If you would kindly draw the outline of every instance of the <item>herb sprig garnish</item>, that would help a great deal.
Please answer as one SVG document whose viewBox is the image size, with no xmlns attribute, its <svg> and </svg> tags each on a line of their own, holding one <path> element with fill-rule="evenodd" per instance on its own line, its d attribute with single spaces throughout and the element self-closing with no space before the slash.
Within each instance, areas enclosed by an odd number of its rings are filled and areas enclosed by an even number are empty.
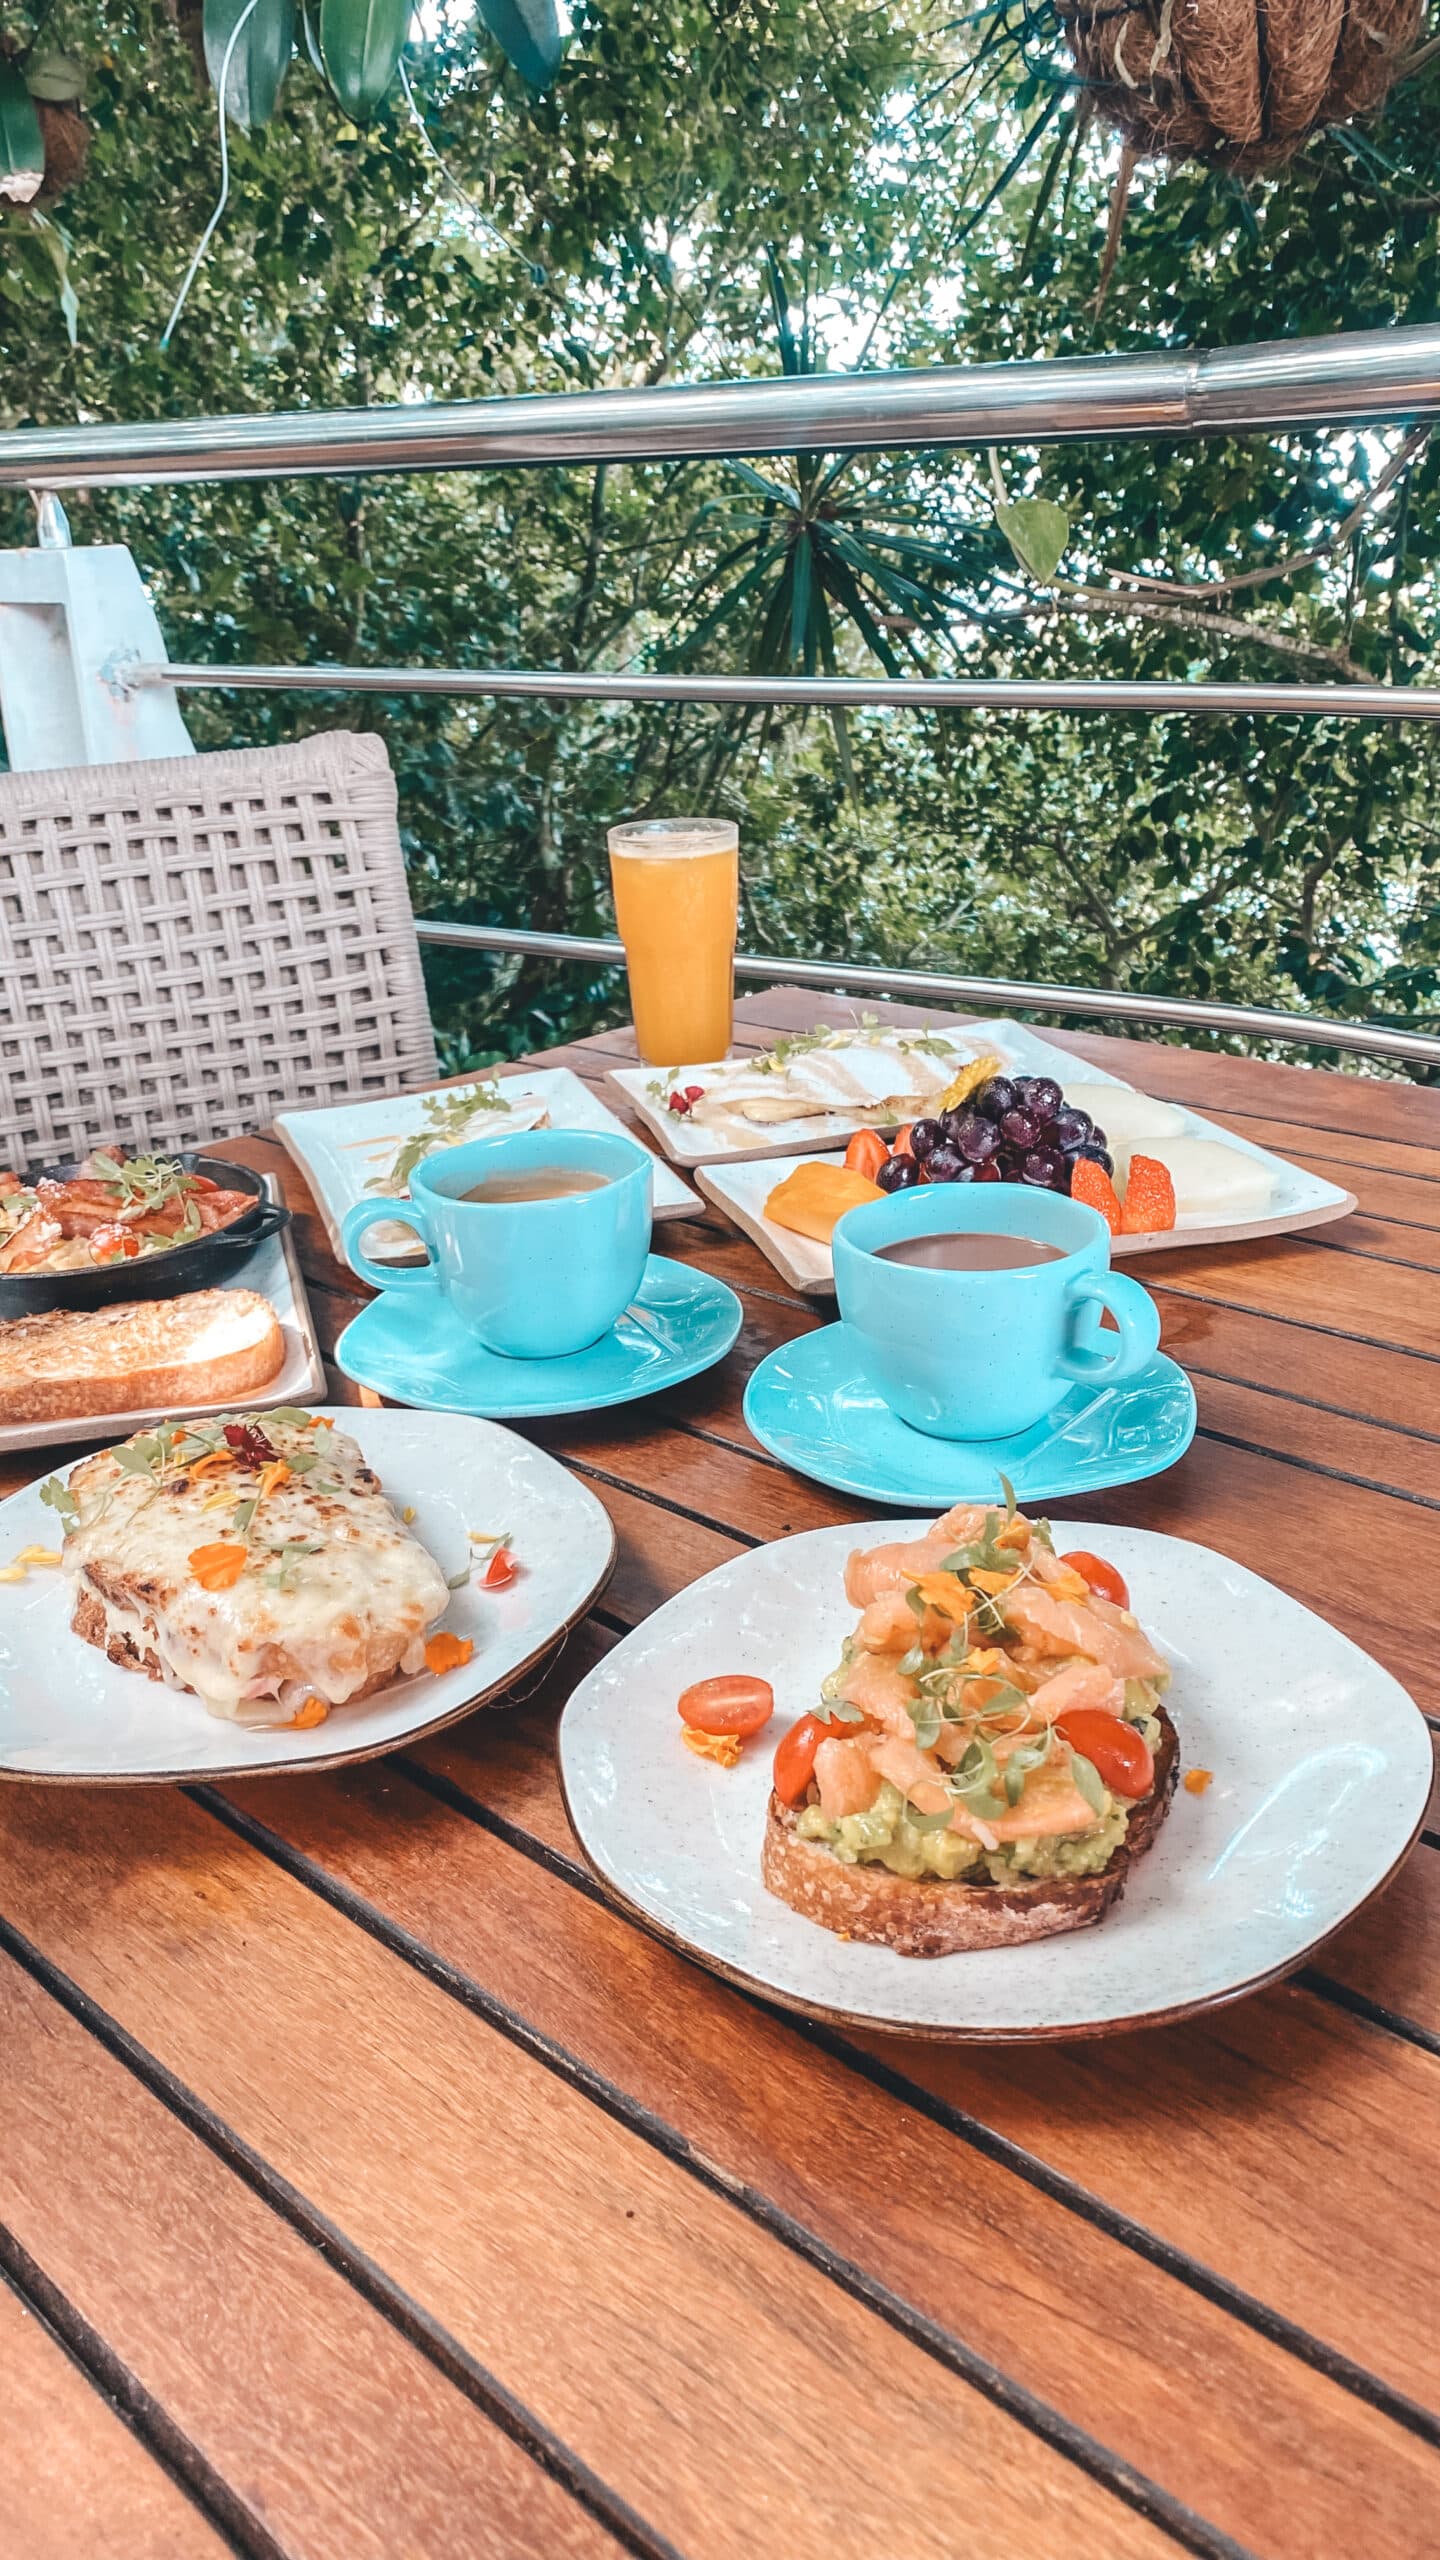
<svg viewBox="0 0 1440 2560">
<path fill-rule="evenodd" d="M 873 1014 L 863 1013 L 858 1024 L 836 1028 L 817 1024 L 812 1030 L 782 1037 L 769 1052 L 753 1062 L 754 1071 L 763 1074 L 783 1074 L 795 1058 L 820 1051 L 856 1047 L 893 1047 L 905 1056 L 922 1055 L 948 1064 L 955 1055 L 953 1039 L 944 1033 L 898 1031 L 879 1022 Z"/>
<path fill-rule="evenodd" d="M 373 1193 L 405 1188 L 418 1165 L 432 1152 L 462 1142 L 474 1120 L 488 1113 L 507 1112 L 512 1106 L 493 1079 L 423 1098 L 421 1126 L 401 1147 L 387 1173 L 372 1178 L 365 1187 Z"/>
</svg>

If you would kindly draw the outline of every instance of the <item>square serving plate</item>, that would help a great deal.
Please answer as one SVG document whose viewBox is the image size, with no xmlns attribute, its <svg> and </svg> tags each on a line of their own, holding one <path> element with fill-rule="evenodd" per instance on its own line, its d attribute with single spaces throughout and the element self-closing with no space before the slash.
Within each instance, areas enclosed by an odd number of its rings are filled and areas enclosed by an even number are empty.
<svg viewBox="0 0 1440 2560">
<path fill-rule="evenodd" d="M 1245 1221 L 1180 1224 L 1166 1232 L 1114 1238 L 1111 1257 L 1123 1260 L 1170 1249 L 1238 1242 L 1320 1226 L 1350 1214 L 1358 1206 L 1355 1196 L 1218 1124 L 1177 1104 L 1184 1114 L 1184 1135 L 1213 1139 L 1265 1165 L 1275 1186 L 1265 1212 Z M 819 1296 L 834 1294 L 833 1264 L 829 1245 L 798 1235 L 766 1217 L 764 1204 L 772 1188 L 800 1162 L 841 1163 L 844 1154 L 810 1148 L 710 1163 L 696 1172 L 697 1186 L 732 1218 L 798 1293 Z M 1077 1081 L 1077 1064 L 1085 1081 L 1132 1090 L 1122 1079 L 1047 1042 L 1019 1023 L 995 1023 L 995 1046 L 1019 1072 Z"/>
<path fill-rule="evenodd" d="M 646 1066 L 608 1070 L 608 1078 L 674 1161 L 690 1169 L 712 1162 L 736 1163 L 755 1157 L 810 1153 L 845 1140 L 868 1122 L 845 1111 L 827 1112 L 754 1127 L 753 1136 L 723 1133 L 669 1110 L 662 1096 L 649 1089 L 659 1081 L 667 1091 L 712 1079 L 720 1064 L 736 1065 L 740 1059 L 659 1070 Z M 958 1022 L 950 1015 L 924 1025 L 894 1025 L 897 1036 L 909 1037 L 921 1030 L 953 1047 L 956 1071 L 972 1057 L 1000 1053 L 1023 1071 L 1041 1072 L 1027 1064 L 1027 1051 L 1012 1044 L 1032 1038 L 1018 1023 Z M 1037 1044 L 1047 1058 L 1055 1053 L 1043 1042 Z M 837 1022 L 834 1029 L 861 1027 Z"/>
<path fill-rule="evenodd" d="M 306 1405 L 327 1393 L 324 1363 L 316 1337 L 290 1228 L 265 1240 L 226 1280 L 209 1285 L 250 1290 L 269 1300 L 282 1327 L 286 1349 L 285 1363 L 276 1378 L 266 1387 L 244 1398 L 247 1412 L 293 1404 Z M 164 1420 L 209 1414 L 226 1408 L 233 1400 L 212 1401 L 0 1426 L 0 1452 L 112 1441 Z M 273 1178 L 264 1178 L 267 1198 L 279 1196 Z"/>
<path fill-rule="evenodd" d="M 422 1106 L 434 1093 L 457 1094 L 462 1086 L 446 1086 L 365 1103 L 276 1115 L 275 1128 L 312 1188 L 334 1255 L 344 1263 L 340 1226 L 347 1211 L 366 1196 L 372 1178 L 382 1180 L 401 1146 L 422 1127 Z M 543 1111 L 552 1127 L 634 1136 L 590 1087 L 568 1069 L 556 1068 L 473 1078 L 473 1084 L 497 1084 L 513 1108 L 513 1117 L 496 1114 L 470 1134 L 504 1134 L 508 1129 L 532 1126 Z M 692 1191 L 664 1163 L 656 1162 L 653 1213 L 657 1223 L 696 1214 Z M 416 1238 L 395 1221 L 372 1229 L 366 1248 L 376 1261 L 417 1259 Z"/>
</svg>

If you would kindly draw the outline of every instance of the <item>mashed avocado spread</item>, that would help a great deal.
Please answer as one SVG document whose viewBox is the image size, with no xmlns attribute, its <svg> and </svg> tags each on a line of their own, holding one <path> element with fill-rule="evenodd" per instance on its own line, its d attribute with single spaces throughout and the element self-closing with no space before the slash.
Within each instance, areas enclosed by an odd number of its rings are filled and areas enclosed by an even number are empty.
<svg viewBox="0 0 1440 2560">
<path fill-rule="evenodd" d="M 897 1787 L 886 1779 L 869 1811 L 831 1821 L 817 1804 L 803 1808 L 797 1820 L 798 1836 L 824 1844 L 843 1864 L 876 1863 L 907 1879 L 934 1877 L 948 1882 L 966 1875 L 1004 1885 L 1031 1877 L 1081 1876 L 1101 1871 L 1126 1836 L 1127 1814 L 1114 1800 L 1093 1831 L 1081 1834 L 1047 1836 L 1008 1843 L 994 1853 L 950 1830 L 920 1830 L 909 1818 L 909 1807 Z"/>
</svg>

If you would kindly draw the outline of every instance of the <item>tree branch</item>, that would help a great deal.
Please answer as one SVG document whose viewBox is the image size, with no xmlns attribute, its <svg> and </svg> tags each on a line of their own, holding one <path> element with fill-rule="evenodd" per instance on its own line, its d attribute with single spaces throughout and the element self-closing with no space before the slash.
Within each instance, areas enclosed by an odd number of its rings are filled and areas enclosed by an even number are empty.
<svg viewBox="0 0 1440 2560">
<path fill-rule="evenodd" d="M 1187 582 L 1148 578 L 1138 574 L 1128 581 L 1130 587 L 1150 593 L 1190 598 L 1217 597 L 1234 594 L 1288 578 L 1329 557 L 1344 546 L 1354 532 L 1426 446 L 1433 430 L 1428 423 L 1412 429 L 1373 485 L 1333 530 L 1309 547 L 1286 556 L 1272 565 L 1223 579 Z"/>
<path fill-rule="evenodd" d="M 1027 617 L 1057 612 L 1106 613 L 1151 620 L 1168 626 L 1257 645 L 1283 656 L 1325 666 L 1346 679 L 1364 681 L 1368 672 L 1343 650 L 1301 638 L 1260 623 L 1177 605 L 1161 599 L 1057 582 L 1049 595 L 1023 599 L 1019 611 Z"/>
</svg>

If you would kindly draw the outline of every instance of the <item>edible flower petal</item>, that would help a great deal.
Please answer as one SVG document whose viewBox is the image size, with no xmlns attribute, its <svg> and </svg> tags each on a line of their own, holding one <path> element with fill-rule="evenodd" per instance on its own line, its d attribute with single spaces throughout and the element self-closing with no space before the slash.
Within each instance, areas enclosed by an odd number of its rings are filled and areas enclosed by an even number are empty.
<svg viewBox="0 0 1440 2560">
<path fill-rule="evenodd" d="M 221 1591 L 233 1587 L 243 1573 L 247 1560 L 247 1550 L 243 1545 L 220 1541 L 199 1547 L 189 1553 L 188 1563 L 198 1582 L 208 1591 Z"/>
<path fill-rule="evenodd" d="M 450 1632 L 444 1631 L 429 1637 L 424 1648 L 424 1656 L 427 1667 L 433 1674 L 440 1675 L 450 1670 L 467 1665 L 472 1658 L 474 1649 L 472 1640 L 458 1637 Z"/>
</svg>

